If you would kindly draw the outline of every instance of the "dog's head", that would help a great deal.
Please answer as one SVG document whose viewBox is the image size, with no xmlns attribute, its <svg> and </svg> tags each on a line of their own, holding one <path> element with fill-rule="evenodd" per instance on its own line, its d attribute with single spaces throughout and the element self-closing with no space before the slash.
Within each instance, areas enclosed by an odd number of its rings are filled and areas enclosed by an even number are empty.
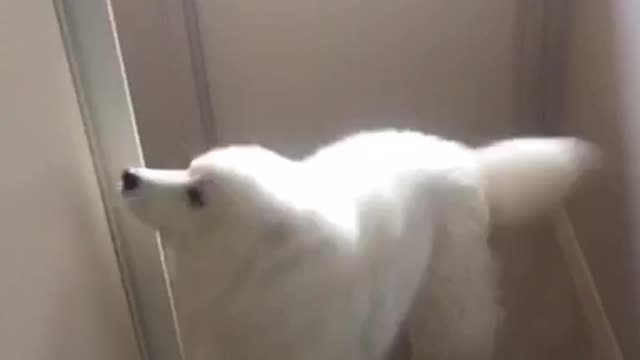
<svg viewBox="0 0 640 360">
<path fill-rule="evenodd" d="M 226 148 L 213 150 L 198 157 L 185 169 L 162 170 L 145 168 L 130 168 L 123 171 L 121 178 L 121 194 L 126 206 L 145 224 L 159 231 L 182 237 L 189 236 L 209 235 L 213 232 L 235 232 L 250 228 L 258 228 L 268 222 L 276 221 L 281 205 L 274 195 L 274 189 L 286 189 L 289 182 L 293 182 L 295 163 L 261 147 L 255 146 L 235 146 Z"/>
</svg>

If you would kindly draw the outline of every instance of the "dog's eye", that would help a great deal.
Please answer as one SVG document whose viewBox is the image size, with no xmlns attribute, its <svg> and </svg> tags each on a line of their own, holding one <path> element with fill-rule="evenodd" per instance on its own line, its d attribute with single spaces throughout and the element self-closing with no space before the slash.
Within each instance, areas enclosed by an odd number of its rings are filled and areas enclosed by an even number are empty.
<svg viewBox="0 0 640 360">
<path fill-rule="evenodd" d="M 205 206 L 205 202 L 201 190 L 196 187 L 189 187 L 186 192 L 187 197 L 190 205 L 194 208 L 201 208 Z"/>
</svg>

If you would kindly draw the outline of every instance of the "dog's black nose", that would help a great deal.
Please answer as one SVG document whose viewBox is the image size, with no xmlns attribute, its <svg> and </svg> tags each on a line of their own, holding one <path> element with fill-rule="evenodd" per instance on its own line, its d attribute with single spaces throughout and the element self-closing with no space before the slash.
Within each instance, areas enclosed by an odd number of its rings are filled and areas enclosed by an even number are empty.
<svg viewBox="0 0 640 360">
<path fill-rule="evenodd" d="M 124 170 L 121 176 L 122 186 L 122 190 L 125 191 L 130 191 L 134 190 L 139 187 L 140 183 L 140 179 L 138 175 L 137 175 L 129 169 L 125 169 L 127 170 Z"/>
</svg>

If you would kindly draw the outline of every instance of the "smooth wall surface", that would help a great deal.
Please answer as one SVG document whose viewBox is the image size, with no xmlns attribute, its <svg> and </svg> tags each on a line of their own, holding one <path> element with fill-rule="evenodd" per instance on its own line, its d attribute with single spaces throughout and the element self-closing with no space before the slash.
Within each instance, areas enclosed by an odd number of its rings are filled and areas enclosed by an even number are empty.
<svg viewBox="0 0 640 360">
<path fill-rule="evenodd" d="M 489 0 L 475 3 L 443 0 L 360 1 L 356 0 L 279 0 L 266 3 L 261 1 L 197 0 L 198 17 L 208 70 L 212 106 L 218 138 L 221 142 L 258 140 L 288 152 L 298 154 L 306 153 L 320 142 L 326 142 L 348 131 L 366 127 L 391 125 L 417 127 L 427 131 L 469 139 L 486 139 L 510 132 L 512 107 L 514 26 L 517 0 Z"/>
<path fill-rule="evenodd" d="M 2 46 L 0 61 L 0 160 L 2 171 L 0 178 L 0 351 L 1 359 L 57 360 L 114 359 L 131 360 L 140 359 L 103 209 L 87 143 L 53 5 L 51 1 L 0 1 L 0 42 Z"/>
<path fill-rule="evenodd" d="M 570 34 L 566 50 L 565 76 L 561 79 L 564 96 L 561 112 L 557 117 L 565 131 L 579 134 L 600 144 L 605 152 L 605 169 L 576 199 L 571 209 L 575 218 L 578 236 L 584 248 L 603 297 L 604 304 L 616 331 L 626 359 L 640 358 L 640 255 L 638 218 L 640 207 L 639 176 L 640 130 L 640 24 L 638 20 L 640 2 L 627 0 L 582 0 L 573 2 L 571 17 L 567 22 Z"/>
<path fill-rule="evenodd" d="M 521 0 L 486 0 L 481 2 L 438 0 L 359 1 L 355 0 L 277 0 L 266 3 L 261 1 L 197 0 L 198 17 L 207 68 L 217 139 L 221 143 L 255 141 L 294 156 L 304 155 L 316 147 L 350 131 L 383 126 L 409 127 L 476 143 L 512 134 L 518 121 L 512 117 L 516 112 L 517 59 L 520 54 L 518 12 Z M 542 225 L 526 229 L 502 231 L 494 240 L 497 256 L 502 266 L 503 301 L 508 315 L 499 340 L 499 359 L 587 359 L 594 355 L 580 313 L 573 286 L 551 232 Z M 536 54 L 539 49 L 527 49 L 528 54 Z M 538 99 L 530 98 L 523 101 L 535 104 Z M 176 299 L 180 313 L 179 291 Z"/>
</svg>

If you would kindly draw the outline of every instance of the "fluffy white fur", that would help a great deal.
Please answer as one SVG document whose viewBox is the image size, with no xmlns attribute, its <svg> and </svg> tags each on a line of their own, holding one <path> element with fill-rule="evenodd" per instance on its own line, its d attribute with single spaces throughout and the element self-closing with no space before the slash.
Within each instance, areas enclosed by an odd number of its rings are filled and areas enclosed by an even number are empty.
<svg viewBox="0 0 640 360">
<path fill-rule="evenodd" d="M 570 138 L 509 140 L 480 149 L 415 132 L 390 130 L 356 134 L 326 147 L 302 161 L 293 161 L 258 146 L 237 146 L 215 149 L 195 159 L 186 170 L 131 169 L 141 179 L 138 188 L 122 193 L 127 204 L 140 219 L 170 236 L 168 246 L 176 258 L 177 296 L 186 353 L 190 359 L 339 360 L 383 360 L 401 325 L 408 324 L 415 359 L 490 359 L 494 332 L 502 314 L 497 303 L 495 266 L 487 242 L 491 222 L 513 222 L 525 220 L 550 208 L 569 193 L 573 185 L 594 162 L 593 149 L 586 143 Z M 188 191 L 195 191 L 204 205 L 190 204 Z"/>
</svg>

